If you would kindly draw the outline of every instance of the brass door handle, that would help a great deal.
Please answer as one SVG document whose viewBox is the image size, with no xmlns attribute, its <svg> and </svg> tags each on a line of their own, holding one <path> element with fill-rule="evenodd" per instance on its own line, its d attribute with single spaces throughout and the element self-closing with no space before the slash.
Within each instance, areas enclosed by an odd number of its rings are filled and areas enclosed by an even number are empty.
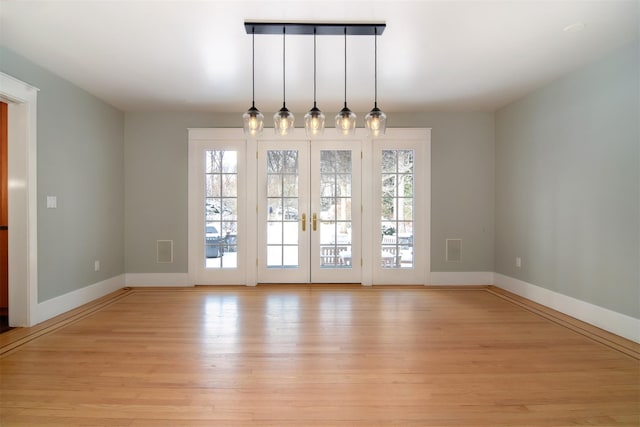
<svg viewBox="0 0 640 427">
<path fill-rule="evenodd" d="M 302 226 L 302 230 L 303 232 L 306 231 L 306 215 L 304 212 L 301 217 Z"/>
<path fill-rule="evenodd" d="M 312 217 L 313 231 L 317 231 L 317 216 L 315 212 Z"/>
</svg>

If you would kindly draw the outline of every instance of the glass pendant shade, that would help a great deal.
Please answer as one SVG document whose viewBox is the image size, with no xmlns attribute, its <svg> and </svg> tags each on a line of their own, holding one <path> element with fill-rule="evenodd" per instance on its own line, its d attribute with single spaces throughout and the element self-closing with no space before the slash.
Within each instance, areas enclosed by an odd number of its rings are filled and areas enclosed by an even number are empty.
<svg viewBox="0 0 640 427">
<path fill-rule="evenodd" d="M 335 120 L 335 127 L 339 133 L 346 136 L 350 135 L 354 135 L 356 130 L 356 120 L 357 116 L 349 109 L 345 103 L 344 108 L 336 115 Z"/>
<path fill-rule="evenodd" d="M 365 116 L 365 123 L 369 136 L 376 137 L 384 135 L 386 130 L 386 121 L 387 117 L 385 113 L 376 106 Z"/>
<path fill-rule="evenodd" d="M 283 56 L 282 54 L 283 61 L 282 65 L 283 71 L 283 105 L 281 109 L 274 114 L 274 130 L 276 135 L 287 136 L 294 127 L 295 117 L 286 107 L 286 28 L 283 26 Z"/>
<path fill-rule="evenodd" d="M 377 101 L 377 29 L 374 29 L 374 102 L 374 107 L 365 117 L 365 126 L 366 126 L 368 135 L 372 137 L 378 137 L 384 135 L 386 131 L 386 121 L 387 117 L 385 113 L 378 108 Z"/>
<path fill-rule="evenodd" d="M 258 136 L 263 130 L 264 120 L 264 116 L 255 106 L 255 28 L 252 27 L 252 105 L 243 115 L 243 126 L 245 135 L 253 137 Z"/>
<path fill-rule="evenodd" d="M 309 137 L 322 135 L 324 131 L 325 121 L 325 116 L 323 112 L 316 107 L 314 102 L 314 107 L 304 115 L 304 120 L 306 133 Z"/>
<path fill-rule="evenodd" d="M 356 114 L 349 109 L 347 105 L 347 29 L 345 26 L 344 31 L 344 103 L 344 108 L 335 116 L 335 129 L 341 134 L 347 136 L 355 134 L 356 128 Z"/>
<path fill-rule="evenodd" d="M 246 135 L 255 136 L 259 135 L 263 131 L 264 121 L 264 115 L 253 105 L 242 115 L 244 126 L 244 132 Z"/>
<path fill-rule="evenodd" d="M 274 128 L 276 135 L 283 136 L 287 136 L 294 127 L 295 116 L 288 110 L 283 103 L 283 106 L 278 112 L 274 114 Z"/>
<path fill-rule="evenodd" d="M 307 137 L 319 136 L 323 134 L 325 123 L 325 114 L 317 107 L 316 96 L 316 29 L 314 28 L 313 40 L 314 42 L 314 80 L 313 107 L 304 115 L 304 124 Z"/>
</svg>

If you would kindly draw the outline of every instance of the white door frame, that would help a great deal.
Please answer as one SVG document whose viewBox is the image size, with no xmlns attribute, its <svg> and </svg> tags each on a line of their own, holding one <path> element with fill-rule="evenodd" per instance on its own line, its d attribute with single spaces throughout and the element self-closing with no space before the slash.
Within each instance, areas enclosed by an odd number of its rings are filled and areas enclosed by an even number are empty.
<svg viewBox="0 0 640 427">
<path fill-rule="evenodd" d="M 257 230 L 256 239 L 257 261 L 257 279 L 259 283 L 305 283 L 310 281 L 310 241 L 311 225 L 310 198 L 307 188 L 310 188 L 309 175 L 307 168 L 310 160 L 310 150 L 308 138 L 301 138 L 293 140 L 289 138 L 284 140 L 276 139 L 265 139 L 259 142 L 258 159 L 257 169 L 258 173 L 256 185 L 257 198 L 256 213 Z M 261 183 L 266 183 L 266 153 L 271 150 L 294 150 L 298 152 L 298 162 L 300 166 L 298 172 L 298 198 L 300 203 L 298 207 L 300 215 L 306 215 L 306 231 L 302 231 L 300 218 L 297 223 L 298 233 L 298 264 L 296 268 L 286 269 L 267 269 L 267 256 L 265 252 L 267 245 L 267 213 L 266 198 L 267 194 L 266 185 L 260 190 Z"/>
<path fill-rule="evenodd" d="M 380 165 L 374 159 L 379 159 L 379 150 L 390 149 L 410 149 L 415 151 L 414 186 L 415 197 L 414 218 L 416 217 L 414 235 L 414 261 L 412 269 L 396 268 L 381 268 L 380 264 L 381 242 L 378 234 L 375 239 L 363 243 L 363 247 L 372 251 L 363 258 L 370 261 L 369 267 L 372 283 L 388 285 L 393 284 L 430 284 L 430 263 L 431 255 L 430 251 L 431 197 L 431 130 L 422 128 L 412 129 L 388 129 L 384 138 L 375 139 L 370 145 L 369 162 L 369 179 L 380 176 Z M 366 210 L 372 215 L 368 224 L 370 230 L 379 230 L 380 212 L 380 200 L 368 200 L 370 209 Z M 373 199 L 380 197 L 380 181 L 370 182 L 370 191 L 364 192 L 371 194 Z M 372 232 L 367 234 L 373 236 Z"/>
<path fill-rule="evenodd" d="M 27 327 L 37 324 L 37 308 L 38 304 L 37 291 L 38 270 L 37 265 L 37 137 L 37 97 L 38 89 L 7 74 L 0 73 L 0 99 L 8 104 L 8 154 L 9 252 L 9 325 L 15 327 Z"/>
<path fill-rule="evenodd" d="M 263 251 L 266 246 L 266 234 L 264 233 L 267 215 L 265 202 L 266 198 L 266 187 L 262 186 L 263 182 L 259 180 L 258 201 L 258 230 L 261 230 L 257 238 L 257 247 L 263 258 L 258 257 L 258 281 L 262 283 L 362 283 L 361 252 L 361 212 L 362 208 L 361 197 L 361 150 L 363 138 L 323 137 L 310 139 L 304 134 L 304 130 L 298 129 L 288 138 L 265 138 L 260 141 L 259 159 L 261 163 L 257 168 L 261 175 L 259 179 L 266 177 L 264 159 L 268 150 L 299 150 L 300 155 L 299 160 L 300 167 L 299 184 L 300 215 L 306 215 L 306 231 L 302 231 L 301 221 L 298 221 L 299 239 L 299 268 L 283 269 L 268 269 Z M 353 152 L 353 174 L 352 191 L 352 211 L 353 223 L 358 226 L 353 232 L 352 248 L 354 261 L 350 268 L 331 268 L 323 269 L 320 265 L 320 232 L 313 229 L 313 215 L 320 213 L 318 188 L 314 188 L 315 183 L 311 181 L 311 177 L 319 178 L 319 156 L 321 150 L 342 150 L 347 148 Z M 318 223 L 322 221 L 318 216 Z"/>
<path fill-rule="evenodd" d="M 188 131 L 188 274 L 191 282 L 197 284 L 238 284 L 255 285 L 255 270 L 251 261 L 255 257 L 256 250 L 255 245 L 249 244 L 253 240 L 247 236 L 255 236 L 255 223 L 249 219 L 255 217 L 255 163 L 252 164 L 251 147 L 255 147 L 254 141 L 246 141 L 242 129 L 233 128 L 203 129 L 192 128 Z M 239 202 L 238 208 L 244 211 L 238 213 L 238 247 L 243 259 L 238 259 L 238 267 L 234 269 L 217 269 L 209 271 L 202 266 L 204 258 L 204 249 L 202 237 L 205 222 L 202 201 L 204 197 L 204 187 L 202 183 L 204 170 L 202 160 L 204 151 L 208 149 L 213 144 L 219 149 L 239 150 L 238 171 L 241 175 L 238 182 Z"/>
<path fill-rule="evenodd" d="M 321 150 L 348 150 L 352 151 L 351 170 L 352 181 L 351 186 L 351 222 L 352 226 L 351 247 L 351 266 L 347 268 L 329 268 L 325 269 L 321 267 L 320 244 L 321 240 L 320 231 L 314 231 L 310 226 L 311 236 L 311 281 L 315 283 L 362 283 L 362 241 L 361 237 L 363 232 L 362 217 L 363 206 L 362 201 L 362 141 L 358 139 L 348 142 L 337 136 L 333 138 L 323 140 L 321 145 L 311 143 L 310 152 L 310 176 L 319 179 L 321 174 L 320 165 Z M 311 221 L 313 215 L 321 213 L 319 188 L 317 184 L 312 182 L 309 188 L 311 198 L 310 209 Z M 319 217 L 318 222 L 323 223 Z"/>
<path fill-rule="evenodd" d="M 246 139 L 241 128 L 208 128 L 204 129 L 189 129 L 189 139 L 242 139 L 246 141 L 246 181 L 247 185 L 246 206 L 246 236 L 258 236 L 258 220 L 252 221 L 251 218 L 255 218 L 258 206 L 257 187 L 258 145 L 261 141 L 276 140 L 308 140 L 303 129 L 296 129 L 287 137 L 264 136 L 273 130 L 267 129 L 258 140 L 254 138 Z M 423 284 L 430 284 L 431 226 L 431 128 L 395 128 L 388 130 L 380 140 L 414 140 L 422 145 L 424 171 L 422 171 L 420 195 L 423 199 L 424 217 L 419 231 L 415 238 L 421 238 L 425 246 L 422 266 L 418 266 L 423 277 Z M 361 283 L 366 286 L 381 282 L 374 279 L 374 258 L 372 248 L 380 242 L 375 241 L 371 233 L 365 231 L 378 226 L 379 219 L 373 218 L 373 209 L 364 209 L 361 220 L 362 228 L 361 244 L 362 248 L 362 268 Z M 374 184 L 371 179 L 373 172 L 373 141 L 364 136 L 364 129 L 357 129 L 355 137 L 337 137 L 344 140 L 357 139 L 362 140 L 362 206 L 372 206 L 372 191 Z M 258 247 L 247 242 L 247 257 L 249 261 L 245 273 L 245 285 L 256 286 L 258 267 L 251 261 L 255 259 L 257 264 Z M 192 254 L 189 250 L 189 274 L 192 278 Z M 320 140 L 335 140 L 335 137 L 321 137 Z M 190 211 L 189 215 L 190 231 L 192 218 Z M 325 132 L 334 132 L 332 128 Z"/>
</svg>

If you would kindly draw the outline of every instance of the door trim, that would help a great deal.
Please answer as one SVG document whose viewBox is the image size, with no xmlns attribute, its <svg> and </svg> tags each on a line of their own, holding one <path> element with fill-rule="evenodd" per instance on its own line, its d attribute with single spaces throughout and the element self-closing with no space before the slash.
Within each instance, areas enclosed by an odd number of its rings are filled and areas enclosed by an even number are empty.
<svg viewBox="0 0 640 427">
<path fill-rule="evenodd" d="M 8 137 L 7 133 L 8 119 L 8 104 L 4 102 L 0 102 L 0 200 L 0 284 L 0 314 L 8 315 L 8 297 L 8 206 L 8 197 L 7 193 L 8 187 L 8 161 L 7 157 L 8 151 Z"/>
<path fill-rule="evenodd" d="M 352 152 L 351 165 L 351 189 L 350 193 L 351 213 L 351 257 L 350 268 L 331 268 L 325 269 L 321 267 L 321 237 L 319 231 L 311 233 L 310 270 L 312 283 L 362 283 L 362 244 L 363 224 L 362 219 L 363 213 L 362 192 L 362 148 L 364 139 L 360 138 L 346 143 L 338 136 L 324 140 L 319 144 L 311 144 L 310 151 L 310 172 L 312 177 L 319 179 L 321 174 L 320 164 L 322 151 L 331 151 L 348 150 Z M 315 188 L 309 186 L 310 198 L 310 214 L 320 214 L 321 210 L 320 203 L 321 194 L 315 194 L 319 191 L 318 182 L 310 182 Z M 320 217 L 317 222 L 322 223 Z"/>
<path fill-rule="evenodd" d="M 256 168 L 259 175 L 265 174 L 257 177 L 256 186 L 256 221 L 257 226 L 256 241 L 256 253 L 257 257 L 256 272 L 259 283 L 309 283 L 311 278 L 310 271 L 310 253 L 311 213 L 307 209 L 310 205 L 310 197 L 307 189 L 310 188 L 309 175 L 304 175 L 305 170 L 300 166 L 298 173 L 298 188 L 299 194 L 298 199 L 302 201 L 302 205 L 297 208 L 303 210 L 298 213 L 307 215 L 307 222 L 306 231 L 301 231 L 300 221 L 297 222 L 299 235 L 298 248 L 299 262 L 297 268 L 285 269 L 275 269 L 271 270 L 266 266 L 267 256 L 262 252 L 267 246 L 266 224 L 267 208 L 265 201 L 267 191 L 265 186 L 262 192 L 258 190 L 266 175 L 265 155 L 268 151 L 293 150 L 298 151 L 298 165 L 310 165 L 310 145 L 307 137 L 293 140 L 289 139 L 282 140 L 278 139 L 265 139 L 260 141 L 257 153 L 258 164 Z M 284 271 L 287 277 L 281 277 Z"/>
<path fill-rule="evenodd" d="M 311 144 L 316 140 L 343 140 L 347 143 L 352 140 L 358 140 L 362 142 L 361 184 L 362 188 L 361 201 L 363 206 L 371 206 L 373 183 L 371 178 L 373 171 L 373 141 L 414 140 L 423 144 L 423 160 L 425 168 L 421 195 L 423 199 L 425 216 L 420 233 L 425 243 L 423 265 L 420 269 L 423 279 L 422 284 L 430 284 L 431 252 L 431 128 L 398 128 L 388 129 L 385 136 L 375 140 L 365 136 L 365 129 L 359 128 L 354 136 L 348 137 L 325 136 L 311 139 Z M 266 136 L 271 134 L 271 129 L 266 129 L 259 139 L 245 137 L 241 128 L 189 128 L 189 140 L 209 140 L 240 139 L 246 142 L 246 181 L 247 185 L 246 206 L 246 236 L 258 236 L 258 220 L 252 221 L 251 218 L 255 218 L 258 205 L 257 186 L 258 144 L 268 141 L 277 141 L 308 140 L 303 129 L 297 128 L 289 135 L 284 137 Z M 364 209 L 361 220 L 362 228 L 361 242 L 362 246 L 362 256 L 361 285 L 369 286 L 380 281 L 374 279 L 374 258 L 371 249 L 374 243 L 371 233 L 364 232 L 377 225 L 371 209 Z M 247 244 L 247 269 L 245 273 L 245 286 L 256 286 L 258 276 L 257 259 L 258 249 L 257 245 Z M 191 260 L 189 266 L 189 278 L 194 284 Z M 335 130 L 327 129 L 327 136 Z M 190 211 L 188 218 L 191 225 L 192 219 Z M 189 197 L 193 197 L 190 190 Z"/>
<path fill-rule="evenodd" d="M 9 235 L 9 320 L 10 326 L 34 326 L 38 321 L 37 280 L 38 276 L 37 261 L 37 124 L 37 97 L 38 89 L 7 74 L 0 73 L 0 98 L 8 104 L 8 138 L 9 226 L 11 231 Z"/>
<path fill-rule="evenodd" d="M 252 221 L 246 219 L 255 217 L 255 207 L 252 215 L 250 206 L 256 206 L 251 195 L 255 192 L 250 183 L 252 178 L 249 148 L 251 144 L 244 140 L 243 129 L 188 129 L 188 274 L 190 282 L 195 284 L 230 285 L 237 285 L 250 284 L 254 276 L 251 259 L 255 257 L 255 250 L 249 242 L 248 235 L 255 235 L 251 225 Z M 202 208 L 202 201 L 204 197 L 203 174 L 202 153 L 215 145 L 215 149 L 230 150 L 238 150 L 238 172 L 242 174 L 238 182 L 238 191 L 241 195 L 238 207 L 244 211 L 238 213 L 238 245 L 243 254 L 242 259 L 238 259 L 238 267 L 234 269 L 216 269 L 209 272 L 201 266 L 204 258 L 204 248 L 202 244 L 202 232 L 205 220 Z M 215 279 L 211 279 L 214 274 Z"/>
<path fill-rule="evenodd" d="M 414 214 L 419 220 L 415 221 L 414 242 L 414 257 L 421 262 L 413 264 L 413 269 L 395 268 L 380 268 L 380 258 L 381 242 L 378 235 L 375 240 L 368 241 L 366 247 L 374 251 L 367 256 L 371 262 L 370 267 L 372 274 L 373 284 L 382 285 L 428 284 L 430 279 L 431 239 L 431 133 L 431 129 L 389 129 L 385 138 L 376 139 L 370 144 L 371 156 L 371 177 L 378 177 L 380 173 L 378 169 L 380 165 L 375 162 L 380 150 L 391 149 L 409 149 L 415 151 L 414 190 L 417 197 Z M 378 201 L 370 200 L 376 203 L 376 209 L 372 203 L 370 228 L 378 230 L 380 218 Z M 380 189 L 380 181 L 371 182 L 370 193 L 373 197 L 379 195 Z"/>
<path fill-rule="evenodd" d="M 360 151 L 362 157 L 365 147 L 371 146 L 371 139 L 366 136 L 366 130 L 362 128 L 357 128 L 355 134 L 350 136 L 337 135 L 334 129 L 327 129 L 324 135 L 311 138 L 307 136 L 303 128 L 295 128 L 291 133 L 286 136 L 269 136 L 271 133 L 271 129 L 266 129 L 258 139 L 252 141 L 256 144 L 254 150 L 257 154 L 257 146 L 261 144 L 284 142 L 291 141 L 306 142 L 308 146 L 309 161 L 311 158 L 311 154 L 314 143 L 331 142 L 341 141 L 347 147 L 349 143 L 358 143 L 358 148 L 355 152 Z M 366 191 L 364 177 L 361 175 L 365 173 L 364 164 L 364 160 L 361 160 L 360 165 L 361 180 L 360 185 L 361 192 L 360 203 L 362 208 Z M 360 243 L 362 257 L 364 257 L 364 252 L 362 249 L 364 232 L 366 212 L 361 214 L 361 229 L 360 233 L 361 237 Z M 367 284 L 364 278 L 366 274 L 363 265 L 366 265 L 367 261 L 363 260 L 360 266 L 360 277 L 357 282 L 352 281 L 348 283 L 355 283 Z M 249 167 L 249 170 L 257 171 L 257 160 L 254 167 Z M 311 283 L 311 266 L 309 269 L 309 278 L 307 283 Z M 257 187 L 254 201 L 258 205 Z M 311 210 L 307 219 L 308 225 L 311 218 Z M 258 268 L 256 268 L 256 279 L 259 277 Z M 256 175 L 253 182 L 258 183 L 258 178 Z M 255 220 L 256 230 L 256 234 L 258 231 L 257 225 L 258 221 Z M 351 262 L 356 262 L 361 263 L 361 258 Z M 248 156 L 248 159 L 256 160 L 253 156 Z M 275 283 L 270 281 L 259 283 Z M 258 248 L 256 244 L 256 257 Z M 311 248 L 309 248 L 309 256 L 311 253 Z"/>
</svg>

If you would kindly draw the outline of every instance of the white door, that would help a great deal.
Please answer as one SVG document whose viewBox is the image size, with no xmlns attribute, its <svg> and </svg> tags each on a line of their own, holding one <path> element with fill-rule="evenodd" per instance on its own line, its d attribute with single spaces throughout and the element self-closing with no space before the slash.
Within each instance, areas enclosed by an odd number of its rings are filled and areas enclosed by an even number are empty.
<svg viewBox="0 0 640 427">
<path fill-rule="evenodd" d="M 317 283 L 361 283 L 361 232 L 362 228 L 361 175 L 361 145 L 359 141 L 324 141 L 318 144 L 313 141 L 311 153 L 311 281 Z"/>
<path fill-rule="evenodd" d="M 301 129 L 286 138 L 245 139 L 241 129 L 189 129 L 189 278 L 196 284 L 317 283 L 404 284 L 429 284 L 430 253 L 430 131 L 426 129 L 389 129 L 385 137 L 371 141 L 358 134 L 351 138 L 338 137 L 308 140 Z"/>
<path fill-rule="evenodd" d="M 189 134 L 189 272 L 194 284 L 244 284 L 247 280 L 247 271 L 250 265 L 251 241 L 247 236 L 247 188 L 246 145 L 241 132 L 217 130 L 215 134 L 207 130 L 192 129 Z"/>
<path fill-rule="evenodd" d="M 428 284 L 429 262 L 429 214 L 430 186 L 429 133 L 417 129 L 392 132 L 388 132 L 387 138 L 374 140 L 372 144 L 372 164 L 371 173 L 372 187 L 370 204 L 372 213 L 371 234 L 374 238 L 367 247 L 371 249 L 372 284 Z"/>
<path fill-rule="evenodd" d="M 258 150 L 258 237 L 258 283 L 361 283 L 361 145 L 359 141 L 304 140 L 268 141 L 260 140 Z"/>
</svg>

